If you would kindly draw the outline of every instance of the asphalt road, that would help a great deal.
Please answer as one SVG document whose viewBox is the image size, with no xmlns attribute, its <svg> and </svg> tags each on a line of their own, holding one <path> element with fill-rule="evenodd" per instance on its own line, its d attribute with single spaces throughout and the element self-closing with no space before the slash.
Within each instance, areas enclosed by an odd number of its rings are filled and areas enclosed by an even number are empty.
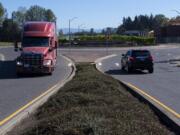
<svg viewBox="0 0 180 135">
<path fill-rule="evenodd" d="M 113 48 L 107 47 L 93 47 L 85 48 L 87 47 L 81 48 L 78 47 L 74 48 L 59 48 L 59 50 L 62 54 L 66 55 L 72 59 L 73 59 L 77 62 L 93 62 L 97 59 L 101 57 L 102 57 L 113 54 L 118 54 L 124 52 L 128 49 L 130 48 L 132 49 L 139 48 L 155 50 L 155 53 L 156 51 L 158 56 L 159 52 L 158 50 L 163 50 L 168 53 L 171 53 L 171 49 L 173 51 L 174 49 L 179 48 L 180 45 L 171 44 L 167 45 L 168 44 L 164 45 L 163 44 L 159 46 L 158 46 L 136 47 L 126 47 L 122 48 L 114 47 Z M 164 59 L 171 57 L 169 54 L 169 56 L 165 56 L 168 55 L 165 53 L 161 56 L 165 58 Z"/>
<path fill-rule="evenodd" d="M 38 96 L 46 91 L 57 83 L 60 82 L 64 81 L 70 75 L 72 71 L 71 67 L 69 66 L 69 62 L 63 57 L 59 55 L 57 66 L 52 76 L 29 76 L 17 78 L 15 71 L 15 64 L 14 60 L 17 56 L 19 54 L 14 52 L 13 48 L 1 48 L 0 51 L 0 121 L 7 117 L 20 108 L 31 101 Z"/>
<path fill-rule="evenodd" d="M 121 57 L 122 53 L 126 53 L 126 50 L 120 50 L 115 52 L 117 56 L 112 57 L 102 60 L 99 64 L 98 62 L 98 66 L 101 70 L 102 71 L 111 75 L 117 79 L 121 80 L 134 85 L 135 86 L 141 89 L 164 104 L 179 114 L 180 114 L 180 103 L 179 105 L 180 99 L 180 67 L 178 67 L 180 60 L 180 46 L 175 48 L 168 47 L 168 48 L 161 49 L 155 48 L 157 49 L 150 48 L 151 51 L 154 58 L 155 63 L 154 68 L 155 70 L 153 74 L 149 74 L 145 71 L 141 72 L 142 71 L 137 71 L 131 74 L 126 73 L 125 71 L 121 71 L 121 63 L 120 65 Z M 169 60 L 176 60 L 178 61 L 173 61 L 169 62 Z"/>
<path fill-rule="evenodd" d="M 154 56 L 155 62 L 155 74 L 148 74 L 141 72 L 137 72 L 133 74 L 128 74 L 120 70 L 120 64 L 121 54 L 126 52 L 127 48 L 78 48 L 74 48 L 70 49 L 66 48 L 65 49 L 61 48 L 59 50 L 60 53 L 72 58 L 78 62 L 94 62 L 97 58 L 108 55 L 113 54 L 117 54 L 117 56 L 102 61 L 102 62 L 99 66 L 104 72 L 108 73 L 118 79 L 123 80 L 129 82 L 142 89 L 176 111 L 178 113 L 180 113 L 180 106 L 179 102 L 180 98 L 180 68 L 178 68 L 176 62 L 169 63 L 168 60 L 173 59 L 180 59 L 180 46 L 174 45 L 165 46 L 155 47 L 144 47 L 151 50 Z M 44 92 L 57 83 L 57 82 L 62 81 L 71 73 L 71 68 L 67 66 L 69 63 L 63 57 L 59 56 L 57 68 L 56 69 L 52 76 L 40 76 L 19 78 L 15 75 L 14 64 L 14 59 L 18 54 L 13 51 L 13 48 L 0 48 L 0 121 L 11 114 L 22 106 L 26 104 L 30 101 Z M 144 48 L 143 46 L 139 48 Z"/>
</svg>

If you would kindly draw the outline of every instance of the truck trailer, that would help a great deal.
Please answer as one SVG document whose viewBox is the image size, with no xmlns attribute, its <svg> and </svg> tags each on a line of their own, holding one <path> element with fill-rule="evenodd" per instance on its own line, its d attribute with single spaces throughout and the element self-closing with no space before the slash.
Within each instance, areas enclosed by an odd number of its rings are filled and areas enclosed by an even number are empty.
<svg viewBox="0 0 180 135">
<path fill-rule="evenodd" d="M 48 74 L 52 74 L 53 71 L 56 65 L 57 59 L 57 49 L 58 43 L 56 33 L 56 27 L 55 23 L 51 22 L 26 22 L 24 25 L 23 30 L 21 44 L 19 48 L 17 42 L 15 44 L 15 51 L 21 50 L 20 56 L 17 57 L 16 62 L 16 71 L 17 75 L 27 74 L 38 73 Z"/>
</svg>

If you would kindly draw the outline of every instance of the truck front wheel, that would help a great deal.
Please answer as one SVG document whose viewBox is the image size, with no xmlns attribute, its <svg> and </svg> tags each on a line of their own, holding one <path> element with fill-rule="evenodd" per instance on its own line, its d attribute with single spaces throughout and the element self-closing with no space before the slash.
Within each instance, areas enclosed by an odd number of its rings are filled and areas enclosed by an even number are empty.
<svg viewBox="0 0 180 135">
<path fill-rule="evenodd" d="M 23 75 L 24 74 L 20 72 L 16 72 L 17 77 L 22 77 Z"/>
<path fill-rule="evenodd" d="M 49 68 L 49 72 L 46 74 L 51 75 L 52 75 L 54 70 L 54 67 L 50 67 L 52 68 Z"/>
<path fill-rule="evenodd" d="M 53 73 L 53 71 L 50 72 L 46 74 L 49 75 L 51 76 Z"/>
</svg>

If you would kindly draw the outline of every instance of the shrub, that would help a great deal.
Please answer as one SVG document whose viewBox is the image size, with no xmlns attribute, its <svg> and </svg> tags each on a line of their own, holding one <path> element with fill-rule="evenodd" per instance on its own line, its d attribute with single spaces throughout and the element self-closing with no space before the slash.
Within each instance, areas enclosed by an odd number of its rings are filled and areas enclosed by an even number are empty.
<svg viewBox="0 0 180 135">
<path fill-rule="evenodd" d="M 85 35 L 87 36 L 81 36 L 79 37 L 80 41 L 88 41 L 86 42 L 91 41 L 98 41 L 96 42 L 100 41 L 104 41 L 105 42 L 107 40 L 112 41 L 116 41 L 125 42 L 125 43 L 127 42 L 131 42 L 139 44 L 146 44 L 144 45 L 154 44 L 155 42 L 155 38 L 149 37 L 144 37 L 132 36 L 116 35 L 111 35 L 109 39 L 106 39 L 108 38 L 104 35 L 90 36 Z"/>
<path fill-rule="evenodd" d="M 59 43 L 60 45 L 68 42 L 69 41 L 65 38 L 59 38 Z"/>
</svg>

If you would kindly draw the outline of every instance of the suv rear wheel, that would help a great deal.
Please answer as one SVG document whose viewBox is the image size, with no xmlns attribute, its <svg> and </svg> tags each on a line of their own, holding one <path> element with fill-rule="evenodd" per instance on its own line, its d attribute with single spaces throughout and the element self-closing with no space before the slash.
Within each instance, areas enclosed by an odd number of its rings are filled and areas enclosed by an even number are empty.
<svg viewBox="0 0 180 135">
<path fill-rule="evenodd" d="M 155 71 L 153 70 L 155 69 L 151 68 L 147 70 L 150 72 L 148 73 L 153 73 Z"/>
<path fill-rule="evenodd" d="M 127 65 L 126 70 L 129 74 L 130 73 L 134 70 L 130 67 L 128 66 Z"/>
<path fill-rule="evenodd" d="M 121 66 L 121 70 L 125 70 L 125 68 L 122 64 Z"/>
</svg>

